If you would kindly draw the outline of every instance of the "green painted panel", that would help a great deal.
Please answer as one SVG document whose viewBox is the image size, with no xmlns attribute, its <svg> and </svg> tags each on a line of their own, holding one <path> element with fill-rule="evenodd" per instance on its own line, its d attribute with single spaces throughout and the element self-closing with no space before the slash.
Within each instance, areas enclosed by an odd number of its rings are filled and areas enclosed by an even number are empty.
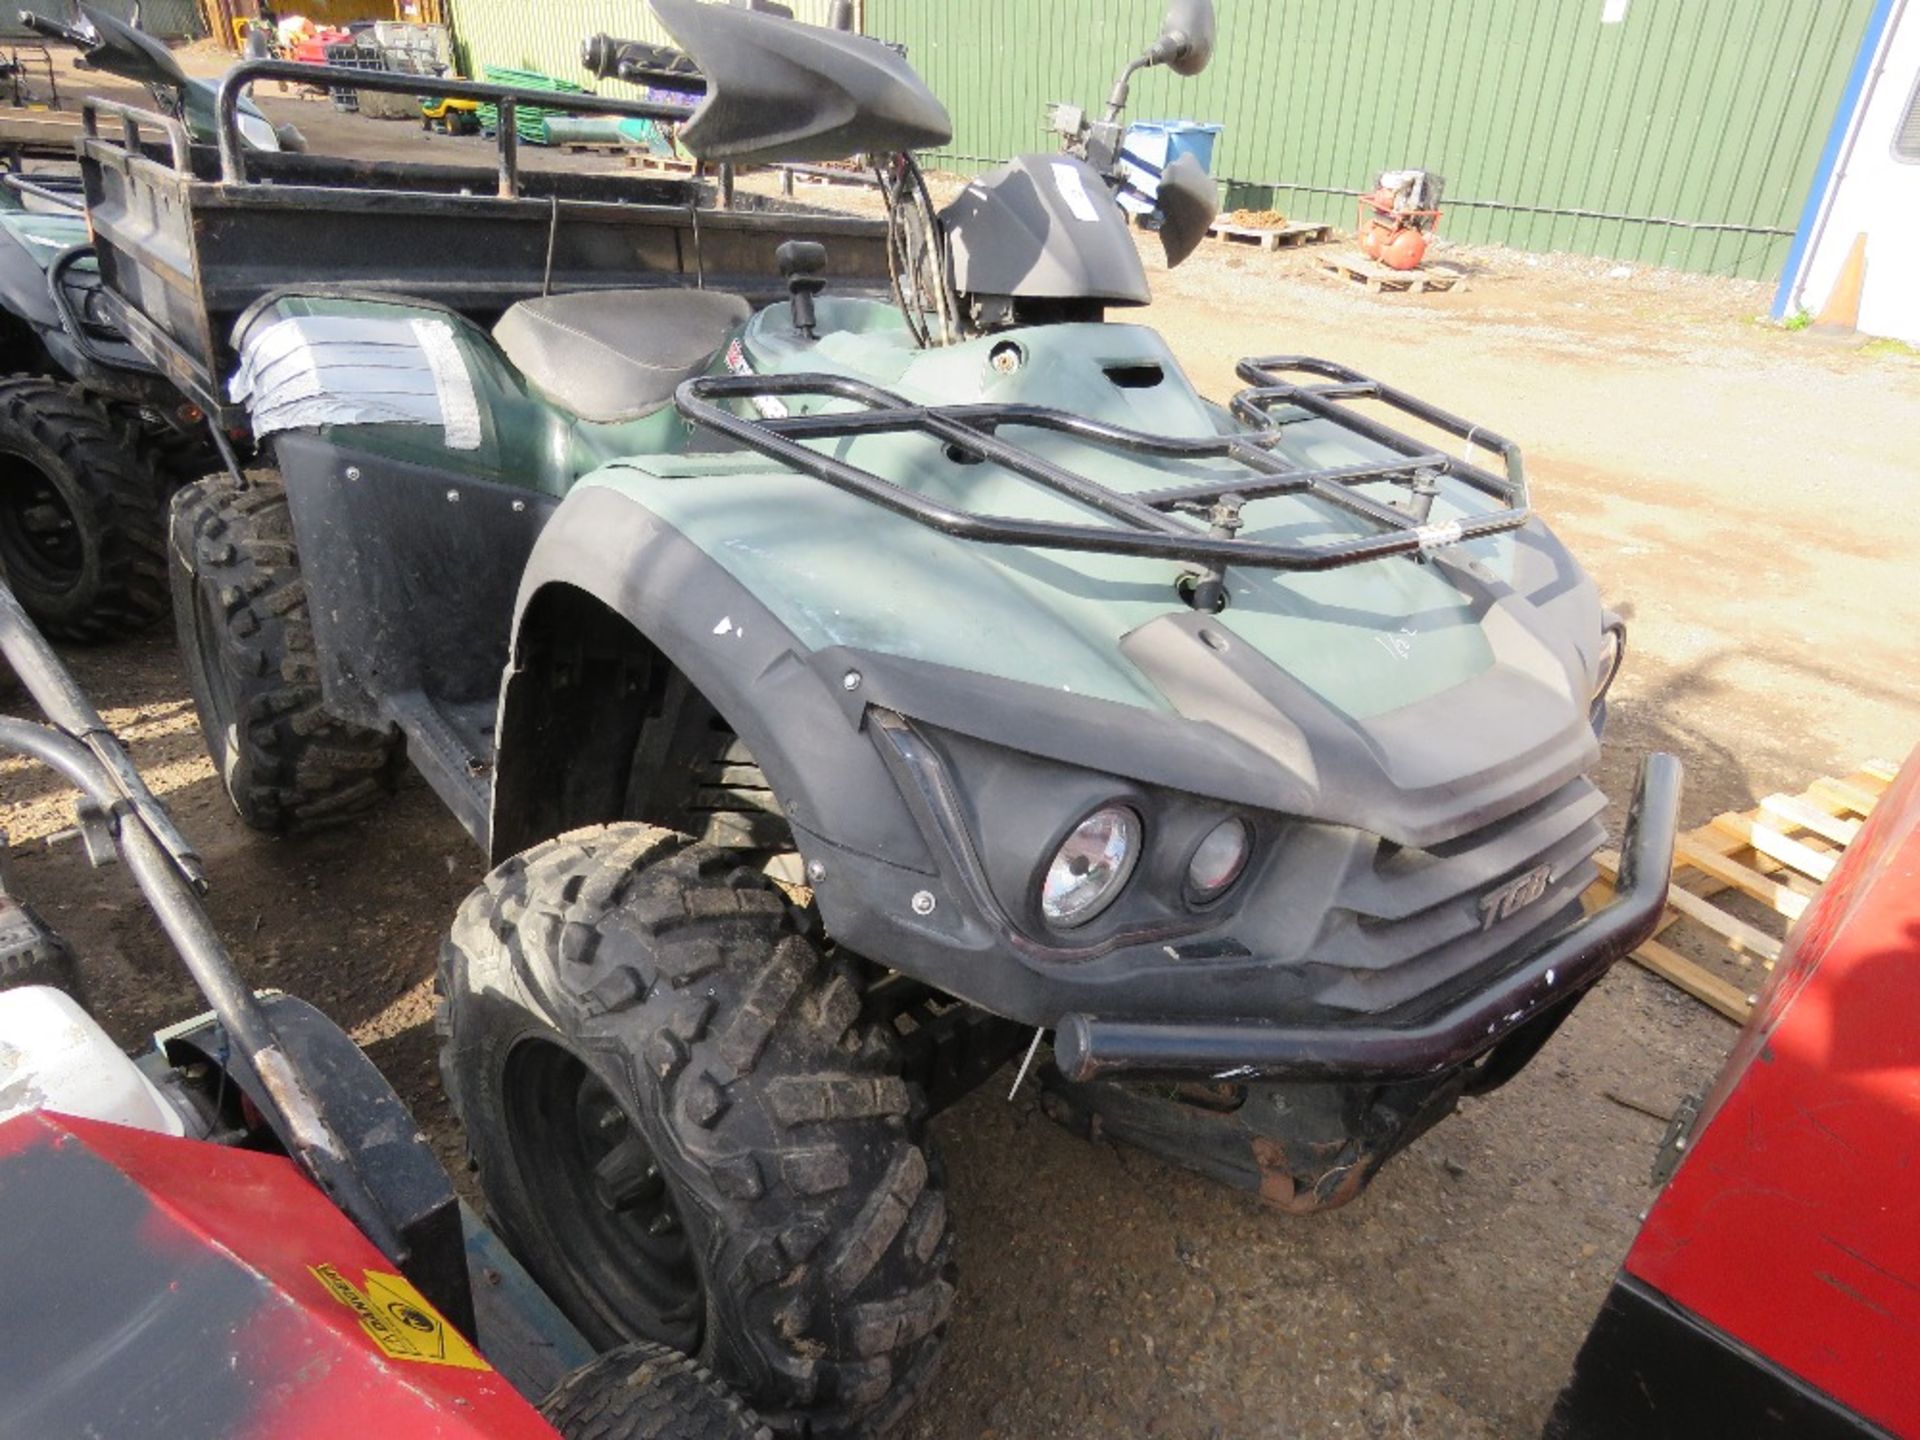
<svg viewBox="0 0 1920 1440">
<path fill-rule="evenodd" d="M 478 76 L 486 65 L 535 70 L 584 85 L 590 78 L 580 64 L 581 44 L 586 35 L 605 33 L 623 39 L 669 44 L 670 38 L 653 17 L 646 0 L 450 0 L 450 17 L 463 73 Z M 786 0 L 800 20 L 824 24 L 831 0 Z M 602 87 L 613 95 L 638 93 L 618 81 Z"/>
<path fill-rule="evenodd" d="M 1419 164 L 1448 178 L 1444 232 L 1462 240 L 1585 253 L 1753 278 L 1776 276 L 1874 0 L 1628 0 L 1623 21 L 1603 24 L 1604 0 L 1218 0 L 1221 45 L 1213 68 L 1193 81 L 1153 71 L 1135 81 L 1131 116 L 1189 118 L 1225 124 L 1214 165 L 1237 204 L 1275 204 L 1293 216 L 1351 224 L 1355 197 L 1380 169 Z M 1164 0 L 864 0 L 867 32 L 908 44 L 911 59 L 955 115 L 956 139 L 935 163 L 972 171 L 1024 150 L 1052 148 L 1042 118 L 1046 100 L 1103 101 L 1121 62 L 1152 39 Z M 526 0 L 460 0 L 460 9 L 532 11 Z"/>
</svg>

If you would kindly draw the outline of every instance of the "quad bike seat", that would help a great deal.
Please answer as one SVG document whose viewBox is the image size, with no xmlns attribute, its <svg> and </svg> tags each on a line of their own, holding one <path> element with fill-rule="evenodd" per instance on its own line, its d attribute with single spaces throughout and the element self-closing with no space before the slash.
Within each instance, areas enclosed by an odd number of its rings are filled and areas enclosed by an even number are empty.
<svg viewBox="0 0 1920 1440">
<path fill-rule="evenodd" d="M 541 397 L 589 422 L 612 423 L 634 419 L 668 403 L 680 381 L 703 371 L 731 329 L 747 320 L 751 308 L 744 298 L 727 292 L 673 288 L 581 291 L 521 301 L 508 309 L 493 330 L 494 340 Z"/>
</svg>

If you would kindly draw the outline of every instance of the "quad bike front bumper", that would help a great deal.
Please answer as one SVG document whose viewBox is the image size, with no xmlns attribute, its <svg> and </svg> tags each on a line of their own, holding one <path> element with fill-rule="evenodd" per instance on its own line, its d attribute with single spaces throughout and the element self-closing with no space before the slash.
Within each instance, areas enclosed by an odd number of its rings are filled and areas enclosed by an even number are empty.
<svg viewBox="0 0 1920 1440">
<path fill-rule="evenodd" d="M 1418 1081 L 1475 1063 L 1500 1063 L 1508 1075 L 1520 1068 L 1501 1053 L 1558 1020 L 1610 967 L 1651 935 L 1667 904 L 1681 776 L 1680 762 L 1668 754 L 1653 754 L 1644 761 L 1627 820 L 1616 898 L 1549 939 L 1492 983 L 1472 990 L 1443 1007 L 1410 1019 L 1293 1027 L 1247 1022 L 1161 1022 L 1107 1019 L 1080 1013 L 1063 1015 L 1056 1028 L 1054 1052 L 1058 1070 L 1070 1081 L 1118 1078 L 1213 1082 L 1251 1080 L 1371 1082 Z"/>
<path fill-rule="evenodd" d="M 1054 1036 L 1054 1063 L 1041 1072 L 1043 1113 L 1081 1136 L 1122 1140 L 1163 1159 L 1254 1194 L 1271 1207 L 1298 1215 L 1338 1207 L 1354 1199 L 1385 1162 L 1453 1110 L 1462 1095 L 1484 1094 L 1518 1074 L 1606 969 L 1649 936 L 1666 906 L 1681 769 L 1671 756 L 1653 755 L 1644 764 L 1629 814 L 1616 899 L 1550 938 L 1499 978 L 1415 1019 L 1309 1027 L 1103 1020 L 1082 1014 L 1063 1016 Z"/>
</svg>

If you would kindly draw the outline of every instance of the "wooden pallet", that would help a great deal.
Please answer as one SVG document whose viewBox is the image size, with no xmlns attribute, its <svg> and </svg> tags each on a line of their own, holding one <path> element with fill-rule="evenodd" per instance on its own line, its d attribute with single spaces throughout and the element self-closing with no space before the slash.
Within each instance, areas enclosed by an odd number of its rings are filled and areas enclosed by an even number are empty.
<svg viewBox="0 0 1920 1440">
<path fill-rule="evenodd" d="M 1422 268 L 1406 271 L 1396 270 L 1364 258 L 1328 256 L 1320 258 L 1320 264 L 1328 270 L 1358 283 L 1363 283 L 1371 293 L 1392 292 L 1419 293 L 1467 289 L 1467 276 L 1462 272 Z"/>
<path fill-rule="evenodd" d="M 1211 235 L 1230 242 L 1257 244 L 1261 250 L 1270 252 L 1279 248 L 1321 243 L 1332 238 L 1332 225 L 1295 222 L 1279 227 L 1259 227 L 1239 225 L 1224 221 L 1216 221 L 1208 228 Z"/>
<path fill-rule="evenodd" d="M 1654 936 L 1632 954 L 1637 962 L 1738 1023 L 1750 1016 L 1760 971 L 1769 971 L 1782 952 L 1786 929 L 1802 914 L 1894 776 L 1895 766 L 1870 760 L 1847 777 L 1817 779 L 1798 795 L 1771 794 L 1749 811 L 1720 814 L 1704 826 L 1677 836 L 1670 904 Z M 1595 857 L 1603 874 L 1584 897 L 1590 909 L 1611 899 L 1619 862 L 1618 852 L 1603 850 Z M 1767 912 L 1761 925 L 1742 919 L 1712 900 L 1729 892 L 1745 897 Z M 1714 963 L 1702 964 L 1666 942 L 1685 933 Z"/>
<path fill-rule="evenodd" d="M 632 151 L 623 156 L 626 167 L 652 173 L 661 173 L 682 176 L 692 176 L 698 173 L 698 162 L 677 157 L 664 156 L 644 151 Z"/>
</svg>

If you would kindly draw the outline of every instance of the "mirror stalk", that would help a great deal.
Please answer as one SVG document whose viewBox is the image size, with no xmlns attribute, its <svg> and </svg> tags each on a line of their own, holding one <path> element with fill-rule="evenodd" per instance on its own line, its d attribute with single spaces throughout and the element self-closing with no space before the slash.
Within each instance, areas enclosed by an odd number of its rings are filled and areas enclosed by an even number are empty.
<svg viewBox="0 0 1920 1440">
<path fill-rule="evenodd" d="M 1134 60 L 1124 69 L 1116 80 L 1107 101 L 1105 119 L 1108 124 L 1117 124 L 1129 101 L 1131 79 L 1138 71 L 1155 63 L 1150 53 Z"/>
</svg>

